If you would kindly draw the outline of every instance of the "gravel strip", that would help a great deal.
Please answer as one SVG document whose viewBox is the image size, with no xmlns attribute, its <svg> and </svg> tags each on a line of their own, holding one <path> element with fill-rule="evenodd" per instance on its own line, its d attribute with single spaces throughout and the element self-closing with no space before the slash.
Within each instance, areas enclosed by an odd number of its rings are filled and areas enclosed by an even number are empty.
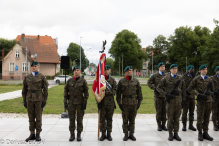
<svg viewBox="0 0 219 146">
<path fill-rule="evenodd" d="M 3 118 L 28 118 L 28 115 L 27 114 L 13 113 L 0 113 L 0 119 Z M 136 118 L 139 119 L 155 119 L 156 117 L 156 115 L 154 114 L 137 114 Z M 60 118 L 61 116 L 61 114 L 43 114 L 43 118 Z M 86 114 L 85 113 L 84 118 L 98 118 L 98 114 L 90 113 L 92 114 Z M 122 118 L 121 114 L 115 114 L 114 113 L 113 118 L 120 118 L 120 119 Z"/>
</svg>

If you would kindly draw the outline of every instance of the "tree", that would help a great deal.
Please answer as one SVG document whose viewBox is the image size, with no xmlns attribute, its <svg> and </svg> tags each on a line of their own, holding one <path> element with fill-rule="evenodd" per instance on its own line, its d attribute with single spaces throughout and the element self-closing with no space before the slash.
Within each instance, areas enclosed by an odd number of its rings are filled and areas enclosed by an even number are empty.
<svg viewBox="0 0 219 146">
<path fill-rule="evenodd" d="M 111 48 L 110 48 L 108 53 L 115 59 L 114 64 L 114 66 L 117 70 L 119 67 L 119 58 L 120 60 L 123 55 L 123 68 L 122 67 L 121 69 L 122 65 L 120 65 L 120 70 L 123 69 L 127 66 L 130 65 L 135 69 L 141 70 L 142 68 L 142 64 L 143 60 L 147 60 L 147 56 L 145 52 L 141 50 L 143 49 L 142 48 L 140 44 L 141 42 L 140 38 L 138 38 L 138 36 L 132 32 L 128 30 L 122 30 L 122 31 L 118 33 L 112 42 Z"/>
<path fill-rule="evenodd" d="M 208 38 L 205 39 L 207 39 L 206 44 L 208 45 L 201 47 L 200 46 L 200 51 L 202 54 L 202 58 L 203 58 L 201 62 L 203 64 L 207 64 L 208 66 L 208 74 L 212 75 L 215 74 L 214 71 L 215 67 L 218 66 L 219 66 L 219 60 L 218 56 L 219 52 L 219 21 L 215 19 L 214 18 L 214 22 L 216 26 L 211 34 Z"/>
<path fill-rule="evenodd" d="M 112 72 L 114 69 L 114 60 L 111 58 L 107 58 L 106 61 L 106 65 L 109 65 L 111 69 Z"/>
<path fill-rule="evenodd" d="M 92 63 L 90 63 L 90 66 L 97 67 L 96 64 Z"/>
<path fill-rule="evenodd" d="M 160 35 L 156 37 L 153 41 L 153 46 L 150 46 L 146 47 L 146 51 L 148 55 L 148 57 L 152 60 L 152 55 L 153 53 L 153 69 L 157 69 L 157 65 L 161 62 L 162 62 L 166 63 L 167 61 L 167 54 L 169 47 L 169 43 L 163 35 Z M 152 70 L 152 61 L 149 61 L 148 69 Z"/>
<path fill-rule="evenodd" d="M 16 42 L 15 38 L 14 40 L 10 40 L 2 38 L 0 38 L 0 61 L 2 58 L 2 50 L 4 50 L 5 57 L 6 55 L 12 48 L 16 43 Z M 0 74 L 2 71 L 2 63 L 0 63 Z"/>
<path fill-rule="evenodd" d="M 67 54 L 70 58 L 70 59 L 72 63 L 75 59 L 76 65 L 80 66 L 80 45 L 79 45 L 75 43 L 70 43 L 68 48 L 67 49 Z M 84 51 L 84 50 L 81 46 L 81 67 L 82 73 L 87 66 L 86 67 L 86 62 L 88 66 L 89 62 L 89 61 L 86 57 Z M 72 68 L 70 68 L 70 71 L 72 71 Z"/>
</svg>

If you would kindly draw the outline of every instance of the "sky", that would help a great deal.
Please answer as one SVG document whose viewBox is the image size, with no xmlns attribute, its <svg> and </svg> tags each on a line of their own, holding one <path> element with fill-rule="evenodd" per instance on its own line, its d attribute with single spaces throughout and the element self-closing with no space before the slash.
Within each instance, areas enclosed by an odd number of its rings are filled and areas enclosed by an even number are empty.
<svg viewBox="0 0 219 146">
<path fill-rule="evenodd" d="M 134 32 L 141 40 L 141 44 L 142 48 L 152 44 L 155 37 L 162 35 L 168 38 L 172 33 L 173 35 L 175 29 L 181 26 L 190 26 L 193 28 L 198 25 L 204 27 L 208 27 L 212 32 L 215 26 L 213 19 L 219 20 L 219 0 L 185 0 L 181 1 L 177 0 L 39 0 L 35 1 L 31 0 L 0 0 L 0 38 L 15 39 L 17 35 L 19 35 L 23 33 L 27 35 L 48 35 L 58 39 L 58 53 L 61 55 L 67 55 L 67 50 L 69 43 L 73 42 L 81 45 L 84 49 L 86 55 L 90 62 L 97 63 L 100 55 L 99 52 L 101 49 L 103 40 L 107 41 L 105 53 L 107 57 L 111 57 L 108 52 L 112 42 L 118 32 L 122 31 L 124 29 Z"/>
</svg>

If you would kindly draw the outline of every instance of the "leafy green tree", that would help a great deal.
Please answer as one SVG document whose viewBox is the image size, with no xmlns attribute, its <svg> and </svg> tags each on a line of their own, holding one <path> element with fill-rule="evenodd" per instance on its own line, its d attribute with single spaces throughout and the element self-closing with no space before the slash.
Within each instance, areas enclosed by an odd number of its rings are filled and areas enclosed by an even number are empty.
<svg viewBox="0 0 219 146">
<path fill-rule="evenodd" d="M 80 45 L 79 45 L 75 43 L 70 43 L 68 48 L 67 49 L 67 55 L 70 56 L 71 63 L 73 61 L 77 62 L 75 63 L 77 64 L 74 64 L 80 66 Z M 85 68 L 86 68 L 89 63 L 89 61 L 86 57 L 84 51 L 85 50 L 81 47 L 81 68 L 82 72 L 83 72 Z M 72 71 L 72 69 L 70 66 L 70 71 Z"/>
<path fill-rule="evenodd" d="M 111 48 L 109 49 L 109 53 L 111 56 L 111 57 L 115 59 L 114 64 L 115 69 L 118 69 L 119 67 L 119 59 L 122 60 L 121 58 L 123 55 L 123 69 L 122 68 L 122 62 L 120 62 L 120 70 L 123 70 L 125 67 L 129 65 L 132 65 L 134 69 L 142 70 L 142 64 L 143 60 L 147 60 L 147 56 L 146 54 L 142 49 L 141 44 L 140 46 L 141 41 L 136 34 L 128 30 L 122 30 L 122 31 L 118 33 L 112 42 Z"/>
<path fill-rule="evenodd" d="M 15 38 L 14 40 L 10 40 L 2 38 L 0 38 L 0 61 L 2 58 L 2 50 L 4 50 L 4 51 L 5 56 L 12 48 L 16 43 L 16 42 Z M 0 63 L 0 74 L 2 71 L 2 63 Z"/>
<path fill-rule="evenodd" d="M 156 37 L 153 41 L 153 46 L 150 46 L 146 47 L 146 51 L 148 55 L 148 58 L 150 58 L 150 60 L 148 68 L 150 71 L 152 68 L 152 53 L 153 55 L 153 69 L 157 69 L 157 65 L 161 62 L 164 62 L 166 65 L 167 67 L 166 61 L 167 63 L 167 54 L 169 47 L 169 43 L 166 38 L 166 37 L 162 36 L 164 35 L 160 35 Z"/>
</svg>

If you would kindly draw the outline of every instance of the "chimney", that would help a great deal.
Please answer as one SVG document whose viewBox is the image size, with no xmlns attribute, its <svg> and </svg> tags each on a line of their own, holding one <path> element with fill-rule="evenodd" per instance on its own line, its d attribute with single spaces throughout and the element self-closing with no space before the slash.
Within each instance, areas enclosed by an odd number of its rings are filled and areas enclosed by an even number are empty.
<svg viewBox="0 0 219 146">
<path fill-rule="evenodd" d="M 38 39 L 39 41 L 39 37 L 40 37 L 38 34 Z"/>
<path fill-rule="evenodd" d="M 21 34 L 22 39 L 24 39 L 25 35 L 26 34 Z"/>
<path fill-rule="evenodd" d="M 2 59 L 4 59 L 4 50 L 2 50 Z"/>
</svg>

